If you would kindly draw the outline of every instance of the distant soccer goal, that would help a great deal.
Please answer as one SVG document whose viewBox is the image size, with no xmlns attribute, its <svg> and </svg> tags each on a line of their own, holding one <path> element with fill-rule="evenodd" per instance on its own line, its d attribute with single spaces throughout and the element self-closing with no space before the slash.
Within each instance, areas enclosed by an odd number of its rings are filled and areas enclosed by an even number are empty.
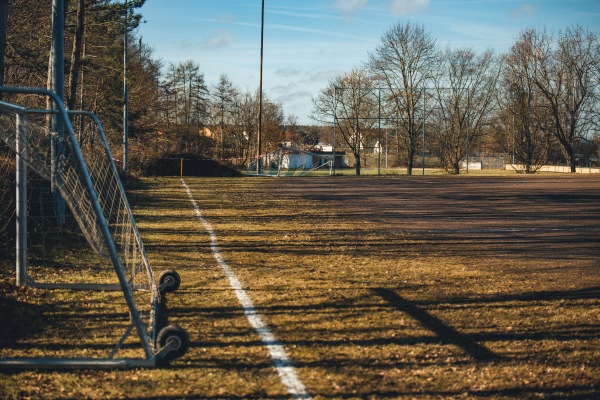
<svg viewBox="0 0 600 400">
<path fill-rule="evenodd" d="M 320 151 L 316 149 L 306 150 L 284 146 L 280 146 L 279 148 L 257 159 L 250 163 L 247 174 L 252 175 L 257 175 L 257 161 L 261 164 L 260 175 L 269 176 L 305 176 L 311 174 L 315 174 L 319 171 L 325 171 L 324 174 L 331 175 L 334 167 L 334 158 L 333 153 Z"/>
<path fill-rule="evenodd" d="M 55 93 L 42 89 L 0 87 L 0 92 L 9 95 L 11 102 L 0 100 L 0 172 L 3 184 L 0 188 L 0 196 L 3 200 L 0 218 L 0 244 L 15 249 L 0 255 L 5 261 L 15 257 L 15 284 L 41 290 L 46 289 L 91 292 L 96 293 L 69 296 L 82 311 L 92 307 L 100 310 L 94 318 L 69 314 L 67 307 L 64 318 L 42 318 L 43 322 L 28 317 L 41 315 L 50 306 L 45 304 L 34 306 L 13 301 L 4 316 L 25 321 L 8 321 L 16 324 L 31 323 L 35 328 L 24 327 L 12 338 L 10 332 L 0 339 L 0 367 L 21 368 L 36 367 L 154 367 L 160 360 L 168 361 L 185 353 L 190 340 L 181 328 L 174 326 L 161 327 L 159 315 L 162 295 L 179 287 L 181 277 L 174 271 L 166 271 L 155 279 L 100 121 L 94 114 L 82 111 L 67 112 Z M 35 97 L 49 97 L 54 105 L 52 110 L 28 108 L 20 104 L 39 104 Z M 122 304 L 123 313 L 102 313 L 102 306 L 108 304 Z M 92 337 L 104 337 L 109 346 L 98 345 Z M 73 128 L 71 118 L 77 118 L 79 127 L 77 134 Z M 58 120 L 62 128 L 48 123 L 53 117 Z M 77 337 L 66 345 L 63 340 Z M 16 189 L 16 196 L 11 196 L 9 191 Z"/>
</svg>

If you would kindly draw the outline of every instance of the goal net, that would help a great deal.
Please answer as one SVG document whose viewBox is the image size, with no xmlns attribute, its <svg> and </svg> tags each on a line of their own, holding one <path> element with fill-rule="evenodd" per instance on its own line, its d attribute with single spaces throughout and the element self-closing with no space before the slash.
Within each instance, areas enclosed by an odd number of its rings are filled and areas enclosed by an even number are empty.
<svg viewBox="0 0 600 400">
<path fill-rule="evenodd" d="M 285 146 L 281 146 L 277 149 L 257 159 L 260 164 L 260 175 L 271 176 L 305 176 L 310 174 L 314 174 L 331 175 L 334 165 L 334 158 L 333 153 L 328 153 L 317 150 L 304 150 Z M 249 164 L 248 175 L 256 175 L 256 160 Z"/>
<path fill-rule="evenodd" d="M 10 306 L 8 326 L 0 331 L 0 366 L 62 365 L 89 366 L 154 366 L 157 359 L 157 336 L 160 289 L 155 279 L 100 122 L 94 114 L 87 112 L 66 112 L 54 93 L 40 89 L 12 89 L 11 102 L 0 102 L 0 200 L 0 247 L 7 249 L 0 255 L 1 301 Z M 16 264 L 16 284 L 33 288 L 22 298 L 19 291 L 11 294 L 7 287 L 8 269 L 14 259 Z M 68 303 L 58 306 L 43 299 L 61 297 L 43 295 L 41 289 L 69 290 Z M 54 110 L 28 108 L 13 104 L 37 104 L 40 95 L 49 96 L 57 106 Z M 24 359 L 23 348 L 39 349 L 43 360 L 28 361 Z M 49 122 L 52 116 L 61 120 L 64 129 L 53 129 Z M 69 339 L 68 346 L 48 346 L 49 341 L 62 341 Z M 85 312 L 84 316 L 67 312 L 69 307 Z M 74 131 L 71 119 L 77 119 L 78 131 Z M 58 312 L 57 308 L 66 307 L 65 312 Z"/>
</svg>

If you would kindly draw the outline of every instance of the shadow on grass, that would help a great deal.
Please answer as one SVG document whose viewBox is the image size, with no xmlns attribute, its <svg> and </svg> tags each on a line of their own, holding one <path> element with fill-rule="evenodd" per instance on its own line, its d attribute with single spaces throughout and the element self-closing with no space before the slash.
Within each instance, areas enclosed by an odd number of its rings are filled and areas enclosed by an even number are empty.
<svg viewBox="0 0 600 400">
<path fill-rule="evenodd" d="M 432 315 L 409 300 L 406 299 L 391 290 L 382 288 L 374 288 L 371 292 L 387 301 L 392 306 L 400 311 L 408 314 L 428 329 L 434 332 L 439 337 L 441 341 L 447 344 L 453 344 L 461 348 L 477 361 L 499 361 L 501 357 L 475 341 L 469 336 L 462 334 L 436 317 Z"/>
<path fill-rule="evenodd" d="M 494 390 L 472 391 L 423 391 L 418 393 L 419 397 L 449 398 L 470 397 L 485 398 L 505 397 L 514 398 L 537 398 L 535 397 L 558 399 L 585 400 L 593 399 L 596 392 L 600 387 L 590 387 L 574 385 L 572 386 L 564 386 L 552 388 L 540 388 L 522 387 Z M 376 391 L 365 394 L 359 396 L 365 398 L 396 399 L 402 397 L 413 398 L 417 393 L 410 391 Z M 256 395 L 240 396 L 201 396 L 202 399 L 211 400 L 221 400 L 262 399 L 270 400 L 283 399 L 289 399 L 293 396 L 272 396 L 257 394 Z M 199 399 L 198 395 L 190 395 L 188 396 L 182 396 L 136 397 L 140 400 L 144 400 Z M 358 398 L 357 394 L 336 394 L 332 395 L 320 394 L 317 397 L 325 399 L 354 399 Z M 572 391 L 577 391 L 583 394 L 573 396 Z M 307 397 L 296 396 L 292 398 L 309 398 Z"/>
<path fill-rule="evenodd" d="M 461 398 L 466 397 L 489 398 L 503 397 L 516 398 L 535 398 L 539 397 L 543 398 L 581 400 L 586 400 L 594 398 L 593 396 L 600 387 L 590 387 L 574 385 L 548 388 L 517 387 L 513 388 L 493 390 L 471 391 L 423 391 L 418 393 L 419 397 L 450 398 Z M 413 398 L 417 393 L 410 391 L 377 391 L 366 394 L 336 394 L 332 395 L 322 394 L 317 395 L 319 398 L 328 399 L 346 399 L 367 398 L 394 399 L 402 397 Z M 255 395 L 239 396 L 230 395 L 224 396 L 202 396 L 199 398 L 210 400 L 222 400 L 263 399 L 270 400 L 293 398 L 291 396 L 271 396 L 260 394 Z M 168 396 L 146 397 L 135 397 L 140 400 L 144 400 L 199 399 L 198 395 L 190 395 L 186 396 Z M 582 393 L 579 395 L 572 395 L 573 390 Z M 294 398 L 307 398 L 309 397 L 295 396 Z"/>
<path fill-rule="evenodd" d="M 449 386 L 435 388 L 422 378 L 414 387 L 407 385 L 387 388 L 368 382 L 366 375 L 361 384 L 350 382 L 363 372 L 378 380 L 377 370 L 398 370 L 407 376 L 427 366 L 439 368 L 465 366 L 463 373 L 498 362 L 498 374 L 522 362 L 544 365 L 550 360 L 549 365 L 560 369 L 562 360 L 554 357 L 546 348 L 539 354 L 528 350 L 537 344 L 518 342 L 551 339 L 565 341 L 597 339 L 598 327 L 563 321 L 552 326 L 528 323 L 520 332 L 505 332 L 495 325 L 467 334 L 459 332 L 466 327 L 448 317 L 447 322 L 429 313 L 430 306 L 466 308 L 486 307 L 494 316 L 497 308 L 514 309 L 516 315 L 520 308 L 536 302 L 600 298 L 600 287 L 593 287 L 570 291 L 531 291 L 487 296 L 483 295 L 461 296 L 455 293 L 444 299 L 443 291 L 429 299 L 405 299 L 398 288 L 372 287 L 391 283 L 356 280 L 349 287 L 358 284 L 369 299 L 361 299 L 348 295 L 339 301 L 319 302 L 311 300 L 311 293 L 292 289 L 308 301 L 300 305 L 282 304 L 255 308 L 268 320 L 278 321 L 276 315 L 302 315 L 294 325 L 285 327 L 275 324 L 285 346 L 298 348 L 311 347 L 313 358 L 297 358 L 293 363 L 297 368 L 317 369 L 333 376 L 347 372 L 348 385 L 334 394 L 330 387 L 313 387 L 315 396 L 322 398 L 391 398 L 420 396 L 427 397 L 499 397 L 594 398 L 600 388 L 565 379 L 559 382 L 523 385 L 517 381 L 503 382 L 501 387 L 477 386 L 465 381 L 462 389 L 452 390 Z M 597 219 L 596 214 L 589 215 L 590 195 L 564 196 L 552 193 L 534 198 L 510 193 L 512 203 L 531 205 L 515 209 L 506 207 L 507 195 L 485 189 L 482 194 L 472 195 L 469 188 L 452 203 L 453 207 L 441 210 L 438 206 L 446 188 L 436 188 L 436 193 L 425 198 L 429 203 L 406 201 L 400 208 L 399 200 L 421 193 L 421 185 L 412 184 L 412 194 L 408 194 L 406 185 L 377 195 L 387 198 L 383 205 L 372 207 L 373 191 L 352 186 L 347 194 L 334 198 L 330 196 L 313 200 L 343 203 L 342 213 L 330 217 L 324 211 L 322 216 L 332 223 L 350 219 L 380 223 L 378 227 L 364 226 L 354 229 L 336 229 L 336 236 L 328 237 L 315 228 L 302 240 L 285 242 L 273 240 L 290 233 L 292 229 L 277 229 L 275 222 L 284 222 L 286 214 L 256 212 L 254 216 L 216 216 L 210 219 L 217 226 L 243 220 L 246 225 L 262 227 L 273 222 L 265 231 L 232 229 L 219 232 L 220 248 L 224 253 L 239 252 L 301 257 L 318 253 L 353 255 L 401 258 L 409 251 L 422 252 L 425 245 L 430 255 L 443 251 L 449 254 L 479 258 L 483 255 L 519 257 L 523 259 L 561 261 L 576 254 L 589 260 L 598 259 L 597 228 L 591 229 Z M 208 329 L 219 326 L 219 331 L 193 342 L 192 348 L 224 348 L 226 352 L 205 352 L 185 359 L 187 365 L 174 364 L 173 369 L 253 370 L 271 368 L 270 362 L 252 362 L 252 357 L 229 356 L 230 347 L 243 354 L 245 348 L 262 346 L 247 327 L 220 328 L 220 322 L 242 317 L 242 310 L 235 306 L 203 307 L 197 302 L 190 307 L 174 307 L 174 314 L 189 320 L 200 319 Z M 421 336 L 398 335 L 391 337 L 380 335 L 368 316 L 382 310 L 386 316 L 400 312 L 428 330 Z M 397 348 L 387 356 L 375 358 L 382 345 L 410 346 L 422 344 L 437 346 L 440 342 L 463 350 L 445 349 L 450 361 L 432 354 L 432 347 L 422 348 L 419 354 L 405 361 Z M 571 219 L 572 213 L 560 215 L 558 224 L 555 210 L 570 199 L 587 206 L 575 219 L 579 226 L 561 225 Z M 189 243 L 181 240 L 155 246 L 165 248 L 174 256 L 187 248 L 208 248 L 208 240 L 195 238 Z M 515 342 L 517 350 L 506 353 L 500 345 L 498 354 L 483 345 L 492 341 Z M 309 223 L 318 219 L 314 214 L 298 215 L 295 210 L 289 216 L 288 224 Z M 373 335 L 367 335 L 350 322 L 357 315 L 366 316 L 364 325 Z M 210 399 L 233 398 L 288 398 L 251 394 L 242 397 L 234 395 L 205 397 Z M 244 266 L 251 272 L 265 267 L 248 260 Z M 268 287 L 266 296 L 292 287 L 284 284 L 281 288 Z M 306 197 L 307 185 L 295 184 L 295 191 Z M 381 331 L 396 329 L 394 322 L 384 321 Z M 533 268 L 548 271 L 548 265 L 532 262 Z M 459 379 L 448 371 L 447 380 Z M 351 353 L 343 346 L 359 348 Z M 172 398 L 198 398 L 194 396 L 173 396 Z M 324 284 L 318 290 L 332 290 Z M 207 294 L 215 288 L 193 294 Z M 170 229 L 163 229 L 162 234 L 168 234 Z M 337 284 L 336 277 L 327 277 Z M 288 333 L 295 329 L 302 334 Z M 309 389 L 315 382 L 306 382 Z M 340 323 L 327 325 L 330 320 Z M 185 202 L 172 203 L 178 207 Z"/>
<path fill-rule="evenodd" d="M 44 317 L 44 307 L 4 297 L 0 295 L 0 308 L 2 311 L 2 318 L 5 322 L 0 329 L 0 349 L 6 348 L 23 347 L 18 344 L 24 338 L 34 335 L 44 330 L 48 323 L 47 318 Z"/>
</svg>

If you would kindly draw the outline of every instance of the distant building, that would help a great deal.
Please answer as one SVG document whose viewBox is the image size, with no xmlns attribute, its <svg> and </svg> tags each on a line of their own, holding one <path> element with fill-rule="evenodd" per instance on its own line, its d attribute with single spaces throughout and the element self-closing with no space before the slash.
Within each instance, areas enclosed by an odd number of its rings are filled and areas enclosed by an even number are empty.
<svg viewBox="0 0 600 400">
<path fill-rule="evenodd" d="M 305 150 L 293 148 L 285 145 L 287 144 L 282 142 L 282 147 L 283 151 L 281 155 L 278 150 L 268 154 L 267 159 L 267 163 L 277 163 L 280 156 L 281 168 L 286 169 L 311 169 L 320 167 L 326 164 L 332 158 L 333 152 L 333 146 L 322 143 Z M 335 168 L 342 168 L 347 167 L 345 156 L 345 151 L 339 151 L 335 150 Z"/>
<path fill-rule="evenodd" d="M 212 138 L 214 137 L 214 134 L 210 128 L 206 127 L 203 128 L 198 131 L 199 136 L 205 137 Z"/>
<path fill-rule="evenodd" d="M 282 155 L 281 166 L 284 169 L 313 169 L 313 155 L 306 153 L 289 153 Z"/>
</svg>

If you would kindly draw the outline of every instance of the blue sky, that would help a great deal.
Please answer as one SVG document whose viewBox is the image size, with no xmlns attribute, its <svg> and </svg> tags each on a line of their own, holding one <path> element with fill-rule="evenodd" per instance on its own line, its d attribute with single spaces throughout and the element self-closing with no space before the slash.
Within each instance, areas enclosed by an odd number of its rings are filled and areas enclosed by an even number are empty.
<svg viewBox="0 0 600 400">
<path fill-rule="evenodd" d="M 282 103 L 286 115 L 295 115 L 300 123 L 310 123 L 311 101 L 332 77 L 360 66 L 368 60 L 368 56 L 377 46 L 383 33 L 396 23 L 408 21 L 424 25 L 441 47 L 463 48 L 468 47 L 480 51 L 491 48 L 498 53 L 505 52 L 522 30 L 529 27 L 546 28 L 554 33 L 577 24 L 600 34 L 600 0 L 294 0 L 265 0 L 265 18 L 263 80 L 263 88 L 269 99 Z M 224 72 L 236 86 L 243 90 L 256 90 L 259 85 L 261 0 L 148 0 L 141 10 L 145 20 L 138 32 L 144 40 L 166 64 L 192 60 L 199 64 L 210 89 L 217 81 Z"/>
</svg>

